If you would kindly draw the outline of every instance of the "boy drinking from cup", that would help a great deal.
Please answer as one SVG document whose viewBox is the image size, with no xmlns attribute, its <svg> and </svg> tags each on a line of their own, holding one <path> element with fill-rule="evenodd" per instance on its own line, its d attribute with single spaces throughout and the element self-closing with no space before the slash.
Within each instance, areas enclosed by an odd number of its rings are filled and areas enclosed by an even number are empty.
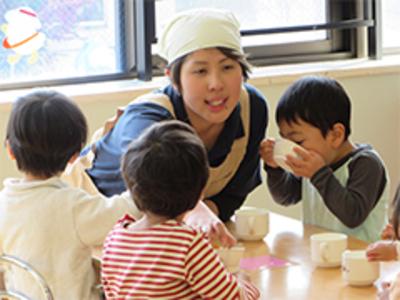
<svg viewBox="0 0 400 300">
<path fill-rule="evenodd" d="M 304 222 L 347 234 L 366 241 L 375 241 L 379 239 L 381 231 L 387 223 L 387 202 L 388 180 L 383 162 L 377 153 L 370 145 L 353 143 L 349 140 L 351 107 L 350 99 L 343 88 L 337 81 L 324 77 L 309 76 L 300 79 L 289 87 L 279 101 L 276 112 L 276 120 L 282 137 L 290 140 L 302 146 L 293 148 L 297 156 L 286 155 L 286 163 L 294 173 L 288 172 L 278 166 L 273 157 L 275 139 L 268 138 L 262 142 L 260 151 L 267 171 L 267 183 L 274 200 L 278 203 L 284 205 L 292 205 L 302 201 Z"/>
</svg>

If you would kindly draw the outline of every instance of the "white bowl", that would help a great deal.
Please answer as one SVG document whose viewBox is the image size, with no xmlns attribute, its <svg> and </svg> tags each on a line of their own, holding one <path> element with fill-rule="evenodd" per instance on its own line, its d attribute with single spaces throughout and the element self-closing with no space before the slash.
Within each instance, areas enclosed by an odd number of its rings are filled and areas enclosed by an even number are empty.
<svg viewBox="0 0 400 300">
<path fill-rule="evenodd" d="M 287 155 L 292 155 L 290 156 L 298 157 L 298 155 L 294 152 L 293 148 L 296 147 L 302 148 L 299 145 L 287 139 L 280 139 L 275 142 L 275 144 L 273 152 L 273 157 L 275 161 L 279 166 L 285 170 L 290 172 L 293 173 L 293 170 L 287 165 L 286 160 Z"/>
<path fill-rule="evenodd" d="M 242 245 L 237 245 L 230 248 L 219 248 L 217 251 L 223 263 L 228 270 L 233 273 L 237 272 L 239 270 L 240 262 L 244 255 L 245 249 Z"/>
<path fill-rule="evenodd" d="M 244 206 L 239 209 L 235 211 L 235 234 L 238 239 L 248 241 L 254 241 L 261 240 L 267 235 L 269 228 L 269 212 L 265 209 L 260 208 L 256 207 L 246 207 Z"/>
<path fill-rule="evenodd" d="M 365 250 L 345 250 L 342 255 L 342 276 L 345 282 L 350 285 L 355 286 L 367 286 L 372 284 L 379 278 L 380 274 L 380 269 L 379 262 L 376 261 L 372 262 L 368 261 Z"/>
</svg>

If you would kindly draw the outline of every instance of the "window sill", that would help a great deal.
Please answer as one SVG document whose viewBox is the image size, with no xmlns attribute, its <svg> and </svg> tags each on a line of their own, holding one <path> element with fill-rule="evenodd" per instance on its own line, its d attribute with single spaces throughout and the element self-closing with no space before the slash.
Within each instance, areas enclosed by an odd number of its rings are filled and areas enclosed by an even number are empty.
<svg viewBox="0 0 400 300">
<path fill-rule="evenodd" d="M 285 65 L 266 67 L 254 68 L 249 83 L 258 86 L 268 86 L 272 85 L 290 83 L 302 76 L 314 74 L 327 76 L 337 78 L 368 76 L 384 74 L 391 74 L 400 73 L 400 55 L 386 56 L 381 60 L 356 59 L 348 60 L 299 64 Z M 157 77 L 149 82 L 144 82 L 137 80 L 126 80 L 84 84 L 56 87 L 54 88 L 71 97 L 76 101 L 104 101 L 107 99 L 113 99 L 113 101 L 124 101 L 132 99 L 142 94 L 165 85 L 168 81 L 166 77 Z M 11 105 L 13 99 L 32 90 L 30 89 L 14 90 L 0 92 L 0 107 L 3 109 Z"/>
<path fill-rule="evenodd" d="M 309 75 L 321 75 L 335 78 L 341 80 L 339 78 L 368 76 L 375 75 L 400 73 L 400 55 L 393 55 L 387 56 L 380 60 L 358 59 L 344 60 L 325 62 L 310 63 L 286 65 L 275 66 L 258 68 L 253 71 L 252 77 L 249 82 L 255 85 L 270 85 L 290 83 L 302 76 Z"/>
</svg>

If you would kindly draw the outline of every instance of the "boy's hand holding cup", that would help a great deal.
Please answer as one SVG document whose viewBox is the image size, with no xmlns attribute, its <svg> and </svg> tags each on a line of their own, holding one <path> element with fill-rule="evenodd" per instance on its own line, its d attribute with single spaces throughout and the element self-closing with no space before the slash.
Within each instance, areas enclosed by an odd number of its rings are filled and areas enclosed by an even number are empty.
<svg viewBox="0 0 400 300">
<path fill-rule="evenodd" d="M 273 168 L 278 168 L 279 166 L 275 161 L 273 155 L 274 157 L 274 147 L 276 142 L 274 138 L 267 138 L 261 142 L 260 149 L 260 155 L 265 164 Z"/>
<path fill-rule="evenodd" d="M 320 169 L 326 164 L 323 158 L 317 153 L 313 151 L 310 151 L 304 148 L 290 140 L 286 139 L 280 139 L 276 140 L 272 138 L 268 138 L 262 142 L 260 148 L 260 154 L 265 163 L 269 166 L 275 168 L 279 167 L 298 176 L 310 178 Z"/>
<path fill-rule="evenodd" d="M 294 155 L 290 154 L 287 157 L 286 164 L 291 168 L 293 173 L 297 176 L 308 178 L 310 178 L 319 170 L 326 165 L 324 160 L 321 155 L 314 151 L 308 150 L 305 149 L 296 144 L 293 148 Z"/>
</svg>

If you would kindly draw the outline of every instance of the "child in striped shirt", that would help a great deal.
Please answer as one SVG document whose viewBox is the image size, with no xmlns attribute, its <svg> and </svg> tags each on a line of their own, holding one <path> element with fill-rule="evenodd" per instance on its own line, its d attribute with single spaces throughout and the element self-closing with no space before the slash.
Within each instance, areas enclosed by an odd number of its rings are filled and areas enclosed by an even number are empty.
<svg viewBox="0 0 400 300">
<path fill-rule="evenodd" d="M 185 214 L 195 207 L 201 197 L 209 175 L 206 151 L 201 141 L 190 126 L 180 121 L 165 121 L 154 124 L 137 139 L 131 143 L 122 160 L 122 171 L 125 182 L 137 206 L 143 213 L 143 217 L 136 221 L 128 214 L 120 220 L 109 234 L 104 245 L 102 261 L 102 282 L 107 299 L 259 299 L 259 292 L 251 283 L 228 272 L 204 234 L 186 225 L 183 221 Z"/>
</svg>

